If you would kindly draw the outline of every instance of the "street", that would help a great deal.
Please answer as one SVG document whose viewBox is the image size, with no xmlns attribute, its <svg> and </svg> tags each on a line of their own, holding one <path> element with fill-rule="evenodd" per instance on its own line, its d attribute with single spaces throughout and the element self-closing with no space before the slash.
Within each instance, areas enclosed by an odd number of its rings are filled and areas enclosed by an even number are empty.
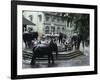
<svg viewBox="0 0 100 80">
<path fill-rule="evenodd" d="M 37 61 L 37 62 L 33 67 L 34 68 L 40 68 L 53 67 L 65 67 L 78 66 L 85 66 L 89 65 L 89 56 L 88 56 L 83 55 L 79 56 L 75 58 L 73 58 L 69 60 L 57 60 L 56 59 L 55 64 L 52 64 L 48 66 L 48 64 L 46 60 L 42 61 Z M 29 64 L 31 62 L 27 60 L 25 61 L 23 61 L 23 68 L 32 68 L 32 66 Z"/>
<path fill-rule="evenodd" d="M 79 54 L 81 53 L 76 53 L 75 51 L 74 55 L 72 55 L 71 54 L 72 54 L 73 51 L 68 52 L 64 51 L 66 52 L 59 52 L 59 54 L 58 59 L 55 59 L 55 63 L 53 64 L 49 64 L 48 66 L 48 62 L 47 59 L 42 60 L 44 59 L 37 60 L 35 65 L 33 66 L 30 65 L 30 59 L 26 60 L 28 59 L 24 60 L 23 61 L 22 67 L 25 68 L 41 68 L 54 67 L 66 67 L 79 66 L 88 66 L 89 64 L 89 47 L 86 47 L 85 45 L 84 51 L 83 51 L 82 44 L 80 46 L 80 51 L 81 51 L 85 53 Z M 72 56 L 69 58 L 69 55 L 70 55 Z"/>
</svg>

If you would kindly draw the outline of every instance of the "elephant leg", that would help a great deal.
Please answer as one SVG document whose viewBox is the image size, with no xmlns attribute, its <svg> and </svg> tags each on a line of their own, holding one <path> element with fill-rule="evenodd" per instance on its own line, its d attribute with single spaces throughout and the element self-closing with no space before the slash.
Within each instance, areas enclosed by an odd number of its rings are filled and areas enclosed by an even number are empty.
<svg viewBox="0 0 100 80">
<path fill-rule="evenodd" d="M 50 64 L 50 55 L 48 55 L 48 64 Z"/>
<path fill-rule="evenodd" d="M 25 48 L 27 48 L 27 41 L 24 41 L 25 45 Z"/>
<path fill-rule="evenodd" d="M 27 48 L 27 44 L 24 40 L 25 46 L 25 48 Z"/>
<path fill-rule="evenodd" d="M 31 48 L 31 41 L 29 41 L 29 48 Z"/>
<path fill-rule="evenodd" d="M 30 64 L 32 65 L 36 64 L 35 63 L 36 56 L 34 54 L 33 56 Z"/>
<path fill-rule="evenodd" d="M 52 64 L 54 64 L 54 58 L 52 53 L 51 56 Z"/>
<path fill-rule="evenodd" d="M 58 49 L 56 52 L 56 60 L 58 57 Z"/>
</svg>

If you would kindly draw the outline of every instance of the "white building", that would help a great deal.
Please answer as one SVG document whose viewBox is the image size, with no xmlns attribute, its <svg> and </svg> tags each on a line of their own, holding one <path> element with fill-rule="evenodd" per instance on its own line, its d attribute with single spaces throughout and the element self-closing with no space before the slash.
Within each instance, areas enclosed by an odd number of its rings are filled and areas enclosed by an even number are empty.
<svg viewBox="0 0 100 80">
<path fill-rule="evenodd" d="M 59 34 L 60 32 L 65 34 L 69 35 L 73 34 L 73 27 L 71 27 L 67 26 L 67 21 L 63 18 L 65 17 L 62 17 L 61 13 L 53 12 L 41 12 L 27 11 L 23 11 L 23 16 L 27 19 L 37 25 L 33 26 L 34 25 L 27 25 L 27 28 L 30 27 L 34 28 L 33 29 L 33 31 L 37 31 L 39 33 L 39 37 L 43 36 L 41 35 L 47 35 L 45 36 L 49 35 L 48 36 L 52 35 L 55 36 L 59 36 Z"/>
</svg>

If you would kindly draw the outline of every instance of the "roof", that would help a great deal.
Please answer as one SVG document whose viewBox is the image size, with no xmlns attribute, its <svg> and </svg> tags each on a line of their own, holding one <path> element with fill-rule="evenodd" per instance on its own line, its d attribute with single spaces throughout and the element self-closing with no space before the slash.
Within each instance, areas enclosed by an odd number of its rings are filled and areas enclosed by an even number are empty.
<svg viewBox="0 0 100 80">
<path fill-rule="evenodd" d="M 36 25 L 36 24 L 30 21 L 23 16 L 23 24 L 26 25 Z"/>
</svg>

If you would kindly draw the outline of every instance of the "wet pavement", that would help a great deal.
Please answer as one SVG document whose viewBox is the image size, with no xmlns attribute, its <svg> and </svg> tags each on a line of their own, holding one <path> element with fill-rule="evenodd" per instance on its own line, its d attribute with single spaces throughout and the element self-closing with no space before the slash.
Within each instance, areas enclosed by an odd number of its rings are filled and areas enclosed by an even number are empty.
<svg viewBox="0 0 100 80">
<path fill-rule="evenodd" d="M 68 60 L 55 60 L 55 63 L 53 64 L 49 64 L 48 66 L 48 61 L 47 60 L 39 61 L 41 60 L 35 62 L 37 63 L 33 66 L 30 65 L 30 60 L 23 60 L 23 68 L 41 68 L 54 67 L 64 67 L 77 66 L 85 66 L 89 65 L 89 56 L 83 55 L 79 56 Z"/>
<path fill-rule="evenodd" d="M 56 59 L 54 64 L 48 64 L 48 60 L 37 60 L 35 65 L 31 66 L 30 63 L 31 60 L 30 59 L 28 60 L 23 60 L 23 61 L 22 64 L 23 62 L 22 67 L 25 68 L 42 68 L 55 67 L 65 67 L 78 66 L 88 66 L 90 62 L 89 57 L 90 59 L 89 55 L 90 53 L 89 46 L 84 48 L 83 50 L 82 45 L 80 45 L 80 51 L 84 53 L 83 54 L 70 59 L 60 59 L 62 60 Z M 64 54 L 67 52 L 59 52 L 59 54 Z"/>
</svg>

